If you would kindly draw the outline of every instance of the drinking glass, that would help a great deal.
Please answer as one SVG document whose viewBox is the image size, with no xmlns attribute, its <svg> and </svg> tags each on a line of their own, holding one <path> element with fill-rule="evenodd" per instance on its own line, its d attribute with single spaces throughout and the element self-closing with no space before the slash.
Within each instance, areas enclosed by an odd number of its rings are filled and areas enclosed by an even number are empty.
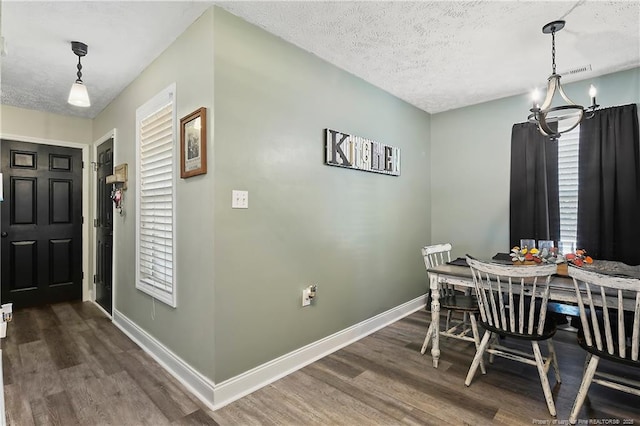
<svg viewBox="0 0 640 426">
<path fill-rule="evenodd" d="M 539 240 L 538 243 L 538 249 L 542 251 L 545 248 L 547 248 L 549 252 L 550 251 L 555 247 L 554 245 L 554 241 L 552 240 Z"/>
<path fill-rule="evenodd" d="M 574 253 L 575 251 L 575 243 L 571 241 L 559 241 L 558 244 L 558 249 L 559 253 L 564 254 Z"/>
<path fill-rule="evenodd" d="M 521 239 L 520 242 L 520 248 L 529 250 L 535 248 L 535 239 Z"/>
</svg>

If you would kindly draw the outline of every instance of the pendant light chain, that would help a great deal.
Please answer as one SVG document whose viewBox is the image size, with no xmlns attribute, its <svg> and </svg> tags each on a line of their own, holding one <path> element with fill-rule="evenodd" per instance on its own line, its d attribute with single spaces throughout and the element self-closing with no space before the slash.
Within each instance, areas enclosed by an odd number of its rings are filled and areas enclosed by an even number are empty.
<svg viewBox="0 0 640 426">
<path fill-rule="evenodd" d="M 81 69 L 82 69 L 81 61 L 81 57 L 79 56 L 78 55 L 78 59 L 77 70 L 78 68 L 77 75 L 77 81 L 82 81 L 81 77 L 82 77 Z"/>
</svg>

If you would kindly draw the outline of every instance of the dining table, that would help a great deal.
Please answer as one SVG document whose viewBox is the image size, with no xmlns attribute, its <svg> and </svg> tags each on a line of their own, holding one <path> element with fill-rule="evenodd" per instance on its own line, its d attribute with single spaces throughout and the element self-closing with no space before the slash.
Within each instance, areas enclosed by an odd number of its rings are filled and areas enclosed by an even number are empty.
<svg viewBox="0 0 640 426">
<path fill-rule="evenodd" d="M 464 258 L 459 259 L 427 269 L 429 277 L 429 283 L 431 298 L 431 320 L 434 326 L 432 336 L 432 347 L 431 351 L 433 366 L 437 369 L 441 353 L 439 343 L 440 301 L 440 285 L 446 284 L 461 288 L 474 288 L 474 283 L 472 273 Z M 549 302 L 561 307 L 569 307 L 577 305 L 577 295 L 573 279 L 564 273 L 552 275 L 549 287 L 550 293 Z M 622 269 L 611 268 L 603 262 L 599 264 L 602 270 L 598 272 L 614 275 L 622 275 L 640 278 L 640 266 L 637 274 L 634 269 Z M 633 309 L 635 300 L 631 299 L 624 299 L 625 309 Z M 496 263 L 507 263 L 498 256 Z M 594 267 L 598 268 L 598 264 Z"/>
</svg>

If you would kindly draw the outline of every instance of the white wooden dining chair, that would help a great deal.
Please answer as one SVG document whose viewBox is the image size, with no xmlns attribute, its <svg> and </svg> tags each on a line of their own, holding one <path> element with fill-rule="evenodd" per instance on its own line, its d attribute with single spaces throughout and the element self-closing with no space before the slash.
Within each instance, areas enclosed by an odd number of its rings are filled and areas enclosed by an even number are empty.
<svg viewBox="0 0 640 426">
<path fill-rule="evenodd" d="M 466 377 L 465 385 L 469 386 L 485 353 L 536 366 L 549 412 L 553 416 L 557 415 L 547 374 L 551 365 L 555 373 L 556 381 L 560 383 L 561 379 L 552 339 L 556 331 L 556 325 L 553 317 L 547 317 L 547 306 L 550 292 L 549 285 L 551 277 L 556 271 L 556 264 L 537 266 L 523 266 L 507 265 L 483 262 L 468 256 L 467 261 L 472 271 L 475 289 L 480 309 L 480 323 L 486 330 Z M 495 335 L 505 336 L 517 339 L 531 341 L 533 354 L 505 346 L 494 339 Z M 543 357 L 540 349 L 539 341 L 547 341 L 548 355 Z"/>
<path fill-rule="evenodd" d="M 457 291 L 453 286 L 443 282 L 439 284 L 440 295 L 439 300 L 441 310 L 446 311 L 446 318 L 444 330 L 439 332 L 439 335 L 443 337 L 449 337 L 474 343 L 477 349 L 480 342 L 476 316 L 479 312 L 478 306 L 475 296 L 468 292 L 464 293 Z M 440 244 L 422 247 L 422 253 L 427 271 L 431 268 L 451 261 L 451 256 L 450 254 L 452 247 L 450 243 Z M 429 325 L 425 339 L 421 349 L 421 354 L 425 353 L 432 338 L 434 331 L 432 321 Z M 463 318 L 454 318 L 452 314 L 456 312 L 460 313 Z M 483 373 L 486 372 L 482 363 L 481 368 Z"/>
<path fill-rule="evenodd" d="M 587 351 L 584 374 L 569 419 L 570 423 L 575 424 L 592 382 L 610 388 L 640 396 L 640 381 L 607 373 L 598 373 L 597 368 L 601 358 L 636 368 L 640 367 L 639 353 L 640 327 L 640 279 L 607 275 L 569 265 L 568 274 L 573 279 L 580 315 L 580 327 L 578 333 L 578 344 Z M 625 299 L 632 301 L 626 306 Z"/>
</svg>

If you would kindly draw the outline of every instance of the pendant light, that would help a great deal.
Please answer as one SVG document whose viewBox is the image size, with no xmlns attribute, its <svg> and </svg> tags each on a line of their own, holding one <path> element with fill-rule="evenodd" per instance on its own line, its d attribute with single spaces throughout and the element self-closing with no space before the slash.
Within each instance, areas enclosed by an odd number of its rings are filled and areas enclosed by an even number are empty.
<svg viewBox="0 0 640 426">
<path fill-rule="evenodd" d="M 531 114 L 528 117 L 529 122 L 536 123 L 540 131 L 543 135 L 548 136 L 552 139 L 557 139 L 560 135 L 573 129 L 585 118 L 591 118 L 595 110 L 599 105 L 596 104 L 596 89 L 592 84 L 589 91 L 591 99 L 591 106 L 585 108 L 580 105 L 575 104 L 566 94 L 563 89 L 560 82 L 561 76 L 556 73 L 555 50 L 555 33 L 565 27 L 565 21 L 559 20 L 545 25 L 541 31 L 545 34 L 551 34 L 552 38 L 552 73 L 548 80 L 547 93 L 542 105 L 538 105 L 537 90 L 533 93 L 533 105 L 530 110 Z M 564 105 L 551 106 L 557 91 L 565 102 Z"/>
<path fill-rule="evenodd" d="M 77 78 L 71 88 L 68 99 L 69 104 L 80 107 L 90 107 L 91 105 L 87 89 L 82 80 L 82 75 L 81 71 L 82 67 L 81 62 L 81 58 L 87 54 L 88 46 L 82 42 L 72 41 L 71 44 L 73 53 L 78 56 L 77 73 Z"/>
</svg>

